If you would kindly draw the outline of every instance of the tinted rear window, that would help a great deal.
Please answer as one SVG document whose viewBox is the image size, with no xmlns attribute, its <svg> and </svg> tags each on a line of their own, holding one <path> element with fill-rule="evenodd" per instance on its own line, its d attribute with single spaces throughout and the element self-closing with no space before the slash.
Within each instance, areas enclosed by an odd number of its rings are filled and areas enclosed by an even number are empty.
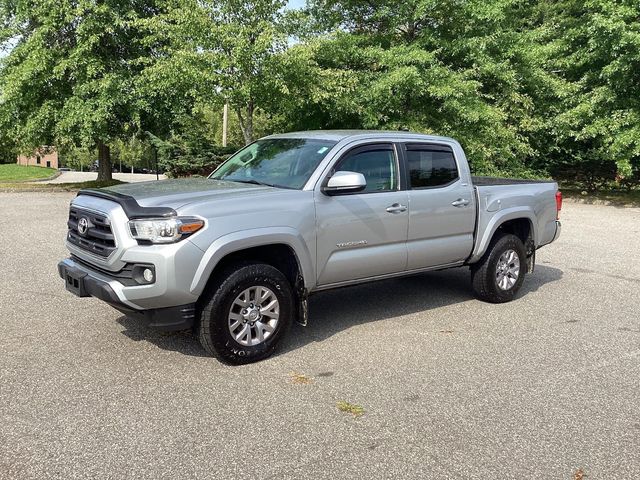
<svg viewBox="0 0 640 480">
<path fill-rule="evenodd" d="M 458 173 L 457 166 L 452 151 L 443 149 L 439 147 L 419 146 L 409 146 L 407 149 L 407 158 L 409 170 L 410 184 L 412 188 L 416 188 L 435 187 L 447 185 L 458 178 Z"/>
</svg>

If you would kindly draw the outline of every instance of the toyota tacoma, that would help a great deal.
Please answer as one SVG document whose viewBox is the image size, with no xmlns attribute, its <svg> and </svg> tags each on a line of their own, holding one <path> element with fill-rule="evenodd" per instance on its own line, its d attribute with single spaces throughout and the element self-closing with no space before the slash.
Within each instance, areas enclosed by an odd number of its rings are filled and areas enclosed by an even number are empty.
<svg viewBox="0 0 640 480">
<path fill-rule="evenodd" d="M 316 292 L 370 281 L 454 267 L 470 267 L 472 292 L 481 300 L 497 303 L 513 300 L 528 274 L 534 271 L 536 250 L 559 238 L 562 197 L 555 182 L 472 177 L 464 151 L 458 142 L 450 138 L 403 132 L 317 131 L 272 135 L 256 141 L 234 154 L 207 178 L 175 179 L 81 190 L 70 204 L 66 245 L 71 255 L 57 265 L 68 290 L 79 297 L 93 296 L 108 303 L 121 312 L 164 330 L 193 329 L 206 351 L 229 364 L 242 364 L 264 359 L 277 348 L 294 320 L 306 325 L 308 297 Z"/>
</svg>

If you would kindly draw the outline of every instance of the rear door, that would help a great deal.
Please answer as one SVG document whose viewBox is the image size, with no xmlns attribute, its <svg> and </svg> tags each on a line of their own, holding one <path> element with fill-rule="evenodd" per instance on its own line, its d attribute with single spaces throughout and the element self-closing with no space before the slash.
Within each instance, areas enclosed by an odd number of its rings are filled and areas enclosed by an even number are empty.
<svg viewBox="0 0 640 480">
<path fill-rule="evenodd" d="M 364 191 L 342 195 L 328 196 L 322 192 L 320 187 L 316 190 L 317 246 L 318 286 L 320 286 L 404 271 L 407 263 L 408 195 L 406 190 L 400 190 L 400 167 L 397 150 L 392 143 L 375 143 L 353 148 L 348 151 L 336 162 L 328 176 L 320 183 L 325 184 L 329 177 L 337 171 L 350 171 L 362 173 L 366 179 L 367 185 Z"/>
<path fill-rule="evenodd" d="M 475 224 L 475 205 L 473 197 L 473 188 L 466 174 L 462 176 L 452 148 L 446 144 L 424 143 L 405 143 L 402 147 L 409 187 L 409 225 L 407 247 L 408 248 L 408 270 L 452 264 L 464 261 L 471 253 L 473 246 L 473 235 Z"/>
</svg>

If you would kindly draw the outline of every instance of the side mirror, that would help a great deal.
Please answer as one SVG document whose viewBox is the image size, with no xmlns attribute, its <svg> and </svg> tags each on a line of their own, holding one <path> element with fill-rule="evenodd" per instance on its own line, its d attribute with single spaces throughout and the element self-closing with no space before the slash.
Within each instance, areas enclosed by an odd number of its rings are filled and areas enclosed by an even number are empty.
<svg viewBox="0 0 640 480">
<path fill-rule="evenodd" d="M 364 190 L 366 187 L 366 179 L 361 173 L 348 171 L 338 171 L 328 180 L 327 184 L 323 189 L 324 193 L 331 196 L 358 192 Z"/>
</svg>

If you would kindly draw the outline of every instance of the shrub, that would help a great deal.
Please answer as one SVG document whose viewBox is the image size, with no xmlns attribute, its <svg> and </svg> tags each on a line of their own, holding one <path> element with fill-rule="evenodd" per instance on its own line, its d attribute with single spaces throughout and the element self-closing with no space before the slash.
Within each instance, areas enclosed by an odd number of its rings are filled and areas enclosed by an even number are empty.
<svg viewBox="0 0 640 480">
<path fill-rule="evenodd" d="M 235 147 L 220 147 L 214 146 L 198 152 L 193 152 L 175 146 L 161 156 L 164 158 L 159 159 L 160 168 L 164 170 L 167 175 L 175 178 L 196 175 L 207 176 L 233 153 L 239 149 Z"/>
</svg>

